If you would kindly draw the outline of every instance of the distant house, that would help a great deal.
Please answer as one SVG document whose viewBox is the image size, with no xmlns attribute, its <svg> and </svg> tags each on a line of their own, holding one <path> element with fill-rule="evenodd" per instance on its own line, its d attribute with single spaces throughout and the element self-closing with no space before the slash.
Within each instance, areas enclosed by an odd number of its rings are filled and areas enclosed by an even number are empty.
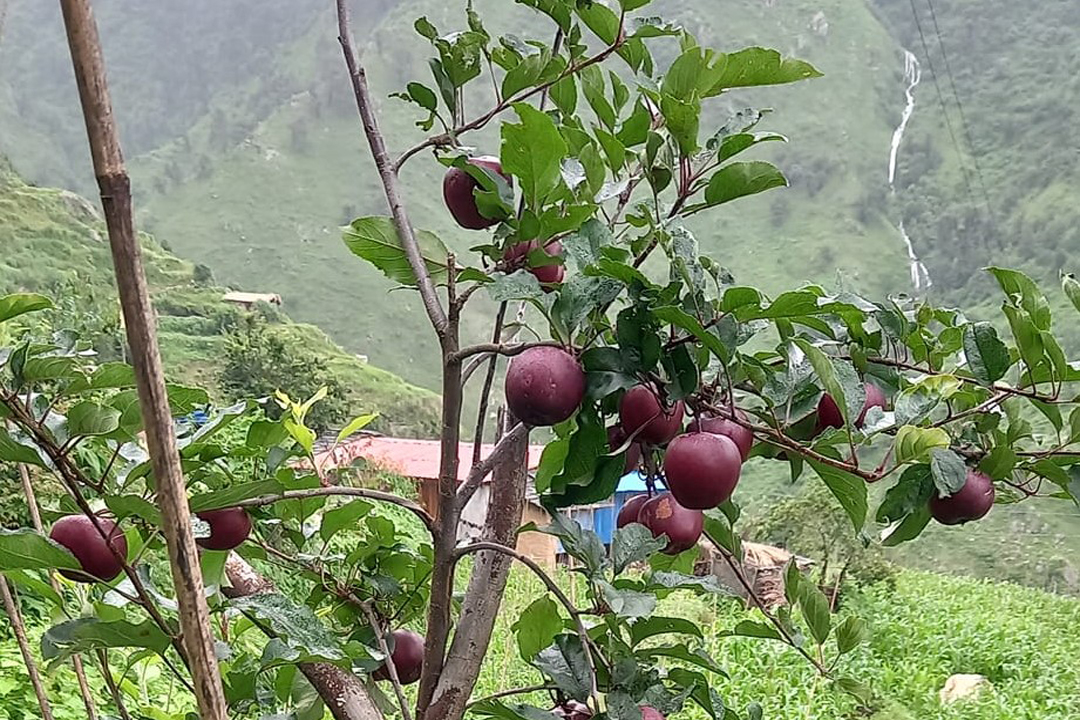
<svg viewBox="0 0 1080 720">
<path fill-rule="evenodd" d="M 283 301 L 279 294 L 267 293 L 255 293 L 235 291 L 230 291 L 223 296 L 222 301 L 238 305 L 246 310 L 250 310 L 258 303 L 265 303 L 278 306 L 281 306 Z"/>
<path fill-rule="evenodd" d="M 314 456 L 317 465 L 324 470 L 347 466 L 360 458 L 379 468 L 417 482 L 421 505 L 434 517 L 438 511 L 438 473 L 440 464 L 441 446 L 439 441 L 387 437 L 374 434 L 362 434 Z M 491 476 L 489 476 L 463 509 L 458 530 L 459 543 L 465 543 L 478 539 L 482 532 L 489 502 Z M 517 546 L 518 551 L 541 563 L 553 566 L 556 553 L 556 538 L 536 532 L 520 534 Z M 526 503 L 521 520 L 522 524 L 533 522 L 542 525 L 549 523 L 549 516 L 541 506 L 530 482 Z M 458 484 L 464 482 L 472 465 L 473 443 L 459 443 Z M 530 446 L 528 456 L 528 468 L 531 474 L 538 467 L 543 446 Z M 495 446 L 486 443 L 481 449 L 481 458 L 487 457 Z"/>
</svg>

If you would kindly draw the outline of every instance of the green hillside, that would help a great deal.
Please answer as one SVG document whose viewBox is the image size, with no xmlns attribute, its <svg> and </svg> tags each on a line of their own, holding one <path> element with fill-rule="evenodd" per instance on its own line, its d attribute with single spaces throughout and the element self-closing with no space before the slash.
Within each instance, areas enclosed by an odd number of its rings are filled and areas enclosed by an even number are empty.
<svg viewBox="0 0 1080 720">
<path fill-rule="evenodd" d="M 69 191 L 34 187 L 24 183 L 0 160 L 0 295 L 27 289 L 59 297 L 65 321 L 93 325 L 93 331 L 118 330 L 119 317 L 104 226 L 93 204 Z M 143 238 L 144 261 L 159 320 L 159 332 L 167 373 L 172 380 L 213 389 L 216 385 L 228 328 L 243 312 L 221 301 L 225 290 L 212 284 L 207 270 L 180 259 L 147 235 Z M 404 434 L 431 435 L 438 426 L 438 400 L 434 394 L 410 385 L 397 376 L 366 363 L 337 346 L 318 327 L 294 323 L 280 315 L 269 325 L 269 332 L 291 344 L 305 347 L 323 358 L 345 389 L 353 413 L 379 411 L 377 428 Z"/>
</svg>

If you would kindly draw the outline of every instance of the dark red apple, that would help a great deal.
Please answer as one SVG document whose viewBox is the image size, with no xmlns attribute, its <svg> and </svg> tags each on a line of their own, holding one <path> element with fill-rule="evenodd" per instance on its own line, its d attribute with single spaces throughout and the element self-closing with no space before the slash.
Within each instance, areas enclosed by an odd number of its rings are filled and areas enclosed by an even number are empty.
<svg viewBox="0 0 1080 720">
<path fill-rule="evenodd" d="M 196 513 L 197 517 L 210 525 L 210 536 L 195 539 L 197 544 L 205 549 L 219 551 L 230 550 L 240 545 L 249 537 L 252 527 L 252 522 L 247 512 L 242 508 L 235 507 Z"/>
<path fill-rule="evenodd" d="M 730 499 L 739 480 L 742 462 L 739 449 L 730 437 L 704 432 L 681 434 L 671 441 L 666 450 L 664 460 L 664 470 L 667 487 L 679 504 L 686 508 L 702 510 L 714 508 Z"/>
<path fill-rule="evenodd" d="M 123 568 L 121 560 L 116 557 L 113 550 L 123 558 L 127 557 L 128 548 L 125 536 L 113 521 L 105 518 L 98 518 L 98 523 L 108 537 L 108 543 L 102 536 L 91 519 L 84 515 L 71 515 L 59 519 L 51 528 L 50 538 L 70 551 L 78 561 L 84 572 L 65 570 L 60 571 L 63 576 L 74 581 L 90 583 L 98 581 L 111 581 L 121 573 Z"/>
<path fill-rule="evenodd" d="M 699 510 L 686 508 L 680 505 L 670 493 L 662 493 L 652 498 L 642 505 L 637 521 L 649 528 L 654 537 L 667 536 L 669 545 L 662 552 L 671 555 L 678 554 L 695 546 L 700 538 L 703 528 L 703 513 Z"/>
<path fill-rule="evenodd" d="M 391 634 L 391 658 L 399 680 L 404 686 L 418 681 L 421 675 L 425 641 L 423 636 L 406 629 L 398 629 Z M 389 680 L 390 676 L 385 663 L 372 673 L 372 678 L 376 680 Z"/>
<path fill-rule="evenodd" d="M 738 448 L 743 461 L 748 458 L 754 443 L 753 431 L 726 417 L 718 416 L 707 416 L 698 419 L 694 425 L 697 431 L 725 436 L 732 440 Z M 745 416 L 741 411 L 737 411 L 738 416 L 745 421 Z"/>
<path fill-rule="evenodd" d="M 964 486 L 956 493 L 948 497 L 941 497 L 935 492 L 928 505 L 932 516 L 937 522 L 946 525 L 957 525 L 983 518 L 992 508 L 995 498 L 995 488 L 991 479 L 983 473 L 969 469 Z"/>
<path fill-rule="evenodd" d="M 485 229 L 496 224 L 501 220 L 484 217 L 479 211 L 474 193 L 480 184 L 463 169 L 451 166 L 444 177 L 443 186 L 444 202 L 457 223 L 467 229 Z M 512 182 L 511 177 L 504 172 L 497 158 L 489 157 L 479 157 L 468 160 L 470 164 L 495 172 L 505 178 L 508 183 Z"/>
<path fill-rule="evenodd" d="M 626 442 L 627 437 L 620 425 L 614 425 L 607 428 L 608 446 L 610 452 L 614 452 L 623 446 Z M 639 466 L 642 456 L 641 446 L 636 442 L 629 445 L 625 454 L 625 461 L 624 472 L 628 473 L 634 470 Z"/>
<path fill-rule="evenodd" d="M 669 408 L 663 406 L 655 388 L 645 385 L 639 385 L 627 390 L 620 402 L 619 413 L 621 426 L 627 436 L 634 436 L 640 442 L 657 445 L 664 444 L 673 438 L 681 429 L 684 412 L 683 402 L 679 401 Z"/>
<path fill-rule="evenodd" d="M 818 405 L 817 414 L 818 419 L 817 426 L 819 431 L 829 428 L 842 428 L 844 424 L 842 414 L 834 399 L 826 393 L 822 395 Z M 863 425 L 867 414 L 870 408 L 875 407 L 886 408 L 886 398 L 884 394 L 877 386 L 867 382 L 864 386 L 865 390 L 865 399 L 861 410 L 855 422 L 855 426 L 860 429 Z"/>
<path fill-rule="evenodd" d="M 639 513 L 642 507 L 649 499 L 648 494 L 641 494 L 633 497 L 626 501 L 618 513 L 616 520 L 616 528 L 622 528 L 629 524 L 638 522 Z"/>
<path fill-rule="evenodd" d="M 649 706 L 641 706 L 642 720 L 666 720 L 665 716 L 657 710 Z"/>
<path fill-rule="evenodd" d="M 518 419 L 530 426 L 547 426 L 554 425 L 569 418 L 581 404 L 585 391 L 585 374 L 578 361 L 569 353 L 559 348 L 550 346 L 538 346 L 527 350 L 514 358 L 509 365 L 505 381 L 505 395 L 509 409 Z"/>
<path fill-rule="evenodd" d="M 509 268 L 524 267 L 540 282 L 545 292 L 555 291 L 554 285 L 563 282 L 565 275 L 565 267 L 561 264 L 549 264 L 534 266 L 528 265 L 528 255 L 540 246 L 536 240 L 516 244 L 506 251 L 504 259 L 508 264 Z M 557 241 L 550 241 L 543 249 L 544 254 L 550 257 L 561 257 L 563 251 L 561 243 Z"/>
</svg>

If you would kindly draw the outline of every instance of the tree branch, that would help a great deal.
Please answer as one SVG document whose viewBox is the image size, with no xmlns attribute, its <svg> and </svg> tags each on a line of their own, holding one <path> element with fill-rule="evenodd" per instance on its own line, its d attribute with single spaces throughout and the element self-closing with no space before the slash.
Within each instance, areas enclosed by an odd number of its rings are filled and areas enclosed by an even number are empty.
<svg viewBox="0 0 1080 720">
<path fill-rule="evenodd" d="M 484 702 L 491 701 L 506 697 L 545 691 L 553 691 L 558 689 L 557 686 L 549 684 L 539 684 L 525 687 L 507 689 L 496 693 L 473 700 L 468 703 L 467 707 L 471 707 Z"/>
<path fill-rule="evenodd" d="M 586 59 L 575 65 L 571 65 L 555 78 L 545 83 L 523 91 L 510 98 L 503 99 L 493 109 L 469 122 L 458 126 L 449 132 L 430 137 L 404 152 L 393 165 L 393 170 L 396 174 L 411 157 L 429 147 L 437 146 L 441 147 L 454 145 L 459 136 L 467 132 L 483 128 L 494 118 L 515 104 L 529 99 L 538 93 L 545 93 L 554 85 L 568 76 L 577 74 L 589 66 L 602 62 L 624 44 L 625 40 L 621 26 L 614 42 L 596 55 Z"/>
<path fill-rule="evenodd" d="M 230 507 L 258 507 L 288 500 L 330 496 L 346 496 L 364 498 L 394 504 L 413 512 L 431 533 L 434 529 L 435 521 L 425 509 L 415 502 L 390 493 L 360 488 L 344 487 L 320 487 L 302 490 L 286 491 L 281 493 L 255 497 L 230 505 Z"/>
<path fill-rule="evenodd" d="M 350 77 L 359 113 L 374 160 L 379 173 L 396 230 L 401 241 L 416 279 L 425 308 L 436 333 L 441 337 L 447 333 L 449 321 L 441 303 L 415 236 L 414 231 L 401 199 L 395 167 L 386 148 L 373 107 L 364 67 L 358 62 L 351 38 L 347 0 L 335 0 L 337 9 L 338 37 Z"/>
<path fill-rule="evenodd" d="M 10 588 L 6 577 L 0 575 L 0 597 L 9 620 L 24 662 L 27 672 L 41 711 L 43 720 L 55 720 L 48 697 L 41 680 L 40 674 L 29 645 L 21 613 L 18 608 L 17 601 Z"/>
<path fill-rule="evenodd" d="M 454 359 L 459 362 L 465 359 L 476 355 L 491 354 L 506 356 L 516 356 L 534 347 L 551 347 L 566 348 L 565 343 L 553 340 L 525 343 L 506 344 L 500 343 L 481 343 L 468 346 L 461 349 L 454 355 Z"/>
<path fill-rule="evenodd" d="M 95 173 L 98 181 L 136 381 L 149 452 L 152 461 L 187 658 L 196 689 L 195 696 L 202 720 L 227 720 L 227 709 L 213 644 L 198 555 L 191 527 L 191 520 L 156 335 L 156 325 L 141 260 L 141 251 L 134 227 L 131 192 L 112 109 L 98 33 L 89 0 L 60 0 L 76 82 L 80 96 Z"/>
<path fill-rule="evenodd" d="M 473 438 L 473 454 L 472 461 L 474 465 L 480 461 L 487 413 L 490 400 L 490 394 L 497 367 L 497 358 L 492 354 L 478 404 L 476 425 Z M 492 334 L 493 343 L 498 343 L 501 339 L 505 317 L 508 305 L 507 301 L 501 301 L 496 317 Z"/>
<path fill-rule="evenodd" d="M 512 454 L 516 454 L 517 446 L 522 439 L 528 436 L 530 428 L 523 423 L 519 422 L 499 440 L 488 457 L 474 465 L 468 476 L 457 492 L 457 501 L 459 508 L 465 508 L 474 493 L 488 475 L 501 463 L 511 459 Z"/>
</svg>

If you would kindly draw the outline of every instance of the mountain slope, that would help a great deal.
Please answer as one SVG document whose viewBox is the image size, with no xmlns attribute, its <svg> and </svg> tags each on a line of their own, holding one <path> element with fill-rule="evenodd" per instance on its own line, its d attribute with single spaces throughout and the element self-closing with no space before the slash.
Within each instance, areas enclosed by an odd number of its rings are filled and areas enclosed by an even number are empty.
<svg viewBox="0 0 1080 720">
<path fill-rule="evenodd" d="M 40 291 L 58 298 L 66 321 L 117 332 L 119 319 L 111 262 L 103 224 L 91 202 L 68 191 L 28 186 L 0 160 L 0 295 L 22 290 Z M 146 270 L 159 320 L 159 335 L 169 379 L 214 389 L 225 348 L 224 328 L 243 313 L 221 300 L 224 290 L 209 283 L 207 270 L 180 259 L 146 235 L 142 244 Z M 282 315 L 268 330 L 288 343 L 306 347 L 322 358 L 345 388 L 352 413 L 379 411 L 376 428 L 408 435 L 432 435 L 438 428 L 438 399 L 433 393 L 411 386 L 393 374 L 369 365 L 336 345 L 317 327 L 293 323 Z"/>
</svg>

